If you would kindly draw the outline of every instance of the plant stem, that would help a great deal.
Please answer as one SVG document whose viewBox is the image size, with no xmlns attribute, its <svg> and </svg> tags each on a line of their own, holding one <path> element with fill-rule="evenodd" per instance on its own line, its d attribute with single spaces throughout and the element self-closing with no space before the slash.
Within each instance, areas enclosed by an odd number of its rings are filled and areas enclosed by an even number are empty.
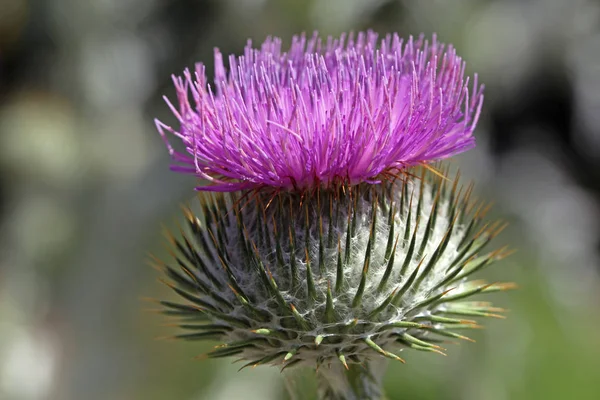
<svg viewBox="0 0 600 400">
<path fill-rule="evenodd" d="M 319 399 L 324 400 L 384 400 L 382 384 L 383 377 L 387 366 L 387 360 L 374 360 L 363 364 L 353 364 L 349 365 L 349 369 L 345 369 L 341 364 L 336 364 L 329 367 L 323 366 L 318 370 L 317 375 L 319 390 Z"/>
</svg>

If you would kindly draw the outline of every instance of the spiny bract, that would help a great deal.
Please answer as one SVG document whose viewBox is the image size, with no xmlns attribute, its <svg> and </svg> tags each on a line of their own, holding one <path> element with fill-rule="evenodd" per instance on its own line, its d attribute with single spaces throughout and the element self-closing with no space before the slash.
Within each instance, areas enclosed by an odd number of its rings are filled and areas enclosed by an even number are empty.
<svg viewBox="0 0 600 400">
<path fill-rule="evenodd" d="M 324 363 L 362 363 L 378 356 L 404 361 L 396 354 L 403 347 L 443 354 L 442 338 L 468 339 L 460 331 L 479 327 L 471 317 L 497 316 L 502 311 L 485 302 L 467 301 L 472 295 L 508 289 L 512 284 L 488 284 L 468 277 L 506 255 L 506 248 L 484 253 L 483 248 L 504 227 L 499 223 L 482 223 L 487 208 L 471 199 L 472 187 L 460 188 L 457 177 L 452 181 L 421 168 L 396 181 L 373 185 L 345 186 L 336 191 L 318 190 L 300 196 L 286 192 L 248 192 L 241 196 L 220 193 L 200 195 L 203 217 L 198 217 L 190 210 L 185 211 L 190 231 L 179 239 L 172 238 L 176 265 L 161 265 L 171 281 L 169 285 L 184 299 L 184 304 L 161 300 L 165 314 L 182 317 L 181 327 L 187 331 L 175 337 L 190 340 L 208 339 L 222 341 L 222 345 L 207 353 L 208 357 L 235 356 L 247 361 L 246 366 L 265 364 L 317 366 Z"/>
</svg>

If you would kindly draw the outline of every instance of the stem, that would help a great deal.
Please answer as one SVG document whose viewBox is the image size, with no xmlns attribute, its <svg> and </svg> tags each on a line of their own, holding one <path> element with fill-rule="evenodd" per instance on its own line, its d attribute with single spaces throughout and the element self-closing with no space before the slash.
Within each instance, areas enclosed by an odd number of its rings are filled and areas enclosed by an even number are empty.
<svg viewBox="0 0 600 400">
<path fill-rule="evenodd" d="M 384 400 L 382 384 L 383 377 L 387 366 L 387 360 L 383 359 L 381 360 L 374 360 L 361 364 L 350 364 L 348 371 L 340 364 L 334 364 L 329 367 L 323 366 L 318 370 L 317 375 L 319 390 L 319 399 L 326 400 Z"/>
</svg>

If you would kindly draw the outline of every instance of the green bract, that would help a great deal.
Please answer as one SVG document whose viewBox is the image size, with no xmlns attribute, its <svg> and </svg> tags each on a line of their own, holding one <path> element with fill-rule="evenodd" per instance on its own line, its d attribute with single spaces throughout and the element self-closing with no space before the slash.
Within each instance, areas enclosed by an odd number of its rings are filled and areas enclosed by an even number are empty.
<svg viewBox="0 0 600 400">
<path fill-rule="evenodd" d="M 185 212 L 189 230 L 179 238 L 170 238 L 177 253 L 173 263 L 162 265 L 172 287 L 182 298 L 181 304 L 161 300 L 165 314 L 181 317 L 181 328 L 185 331 L 175 337 L 188 340 L 216 339 L 223 343 L 205 356 L 212 357 L 234 356 L 246 360 L 245 366 L 272 364 L 286 368 L 303 365 L 352 371 L 353 365 L 368 363 L 380 357 L 403 361 L 398 354 L 405 348 L 444 354 L 441 345 L 446 338 L 468 339 L 461 331 L 480 327 L 471 317 L 496 317 L 501 310 L 487 303 L 469 301 L 473 295 L 508 289 L 512 284 L 493 284 L 471 279 L 471 275 L 506 255 L 506 249 L 486 251 L 485 246 L 504 227 L 500 222 L 484 223 L 485 206 L 471 200 L 472 187 L 460 187 L 457 177 L 451 180 L 423 168 L 409 170 L 400 178 L 376 185 L 362 184 L 300 194 L 280 191 L 251 191 L 243 194 L 223 193 L 199 195 L 202 211 L 198 216 L 189 209 Z M 328 377 L 323 393 L 324 398 L 348 398 L 336 393 L 335 378 Z M 361 388 L 362 398 L 377 398 L 377 388 Z"/>
</svg>

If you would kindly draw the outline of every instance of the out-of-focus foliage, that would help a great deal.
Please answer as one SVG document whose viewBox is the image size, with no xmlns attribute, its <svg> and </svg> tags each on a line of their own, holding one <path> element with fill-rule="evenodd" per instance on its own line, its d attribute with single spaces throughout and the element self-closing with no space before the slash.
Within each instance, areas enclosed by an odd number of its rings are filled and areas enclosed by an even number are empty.
<svg viewBox="0 0 600 400">
<path fill-rule="evenodd" d="M 179 203 L 192 199 L 193 180 L 168 172 L 168 156 L 152 123 L 154 116 L 172 123 L 160 96 L 175 94 L 168 77 L 201 59 L 212 69 L 212 48 L 217 45 L 223 53 L 240 52 L 249 37 L 260 43 L 269 34 L 288 40 L 294 32 L 320 30 L 324 35 L 371 28 L 383 33 L 396 31 L 403 35 L 437 32 L 441 40 L 453 43 L 486 85 L 484 112 L 477 132 L 478 148 L 458 159 L 464 175 L 475 180 L 479 196 L 495 201 L 495 213 L 512 224 L 499 239 L 520 250 L 503 265 L 482 275 L 489 281 L 518 281 L 521 290 L 495 296 L 494 301 L 511 310 L 508 320 L 492 323 L 476 335 L 477 344 L 449 346 L 449 355 L 406 354 L 407 364 L 390 367 L 386 387 L 390 398 L 499 400 L 510 399 L 600 399 L 600 266 L 600 68 L 600 4 L 592 0 L 458 0 L 454 1 L 324 0 L 320 1 L 270 0 L 0 0 L 0 323 L 0 398 L 9 400 L 66 399 L 283 399 L 284 384 L 313 386 L 310 376 L 292 383 L 274 369 L 258 368 L 236 372 L 239 366 L 228 361 L 197 361 L 192 358 L 208 349 L 204 345 L 154 340 L 173 332 L 141 297 L 166 297 L 169 291 L 155 281 L 157 275 L 146 263 L 148 253 L 167 258 L 160 233 L 162 223 L 176 229 Z"/>
</svg>

